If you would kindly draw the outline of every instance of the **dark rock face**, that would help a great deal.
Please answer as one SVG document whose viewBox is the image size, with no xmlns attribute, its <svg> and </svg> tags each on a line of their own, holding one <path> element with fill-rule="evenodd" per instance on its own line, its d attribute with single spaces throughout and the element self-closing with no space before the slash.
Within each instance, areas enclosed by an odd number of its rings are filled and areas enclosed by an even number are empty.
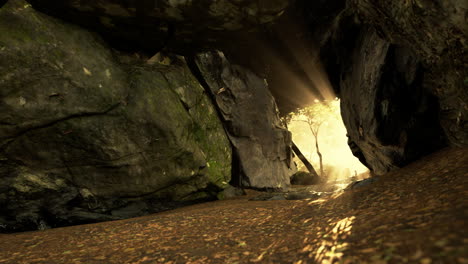
<svg viewBox="0 0 468 264">
<path fill-rule="evenodd" d="M 230 185 L 223 190 L 223 192 L 218 195 L 220 199 L 229 199 L 241 196 L 246 195 L 246 193 L 244 189 Z"/>
<path fill-rule="evenodd" d="M 95 31 L 102 33 L 104 37 L 120 48 L 141 49 L 152 52 L 156 51 L 164 46 L 168 46 L 172 49 L 185 50 L 198 46 L 208 46 L 228 36 L 225 32 L 240 31 L 249 31 L 254 29 L 259 25 L 273 21 L 282 14 L 283 10 L 287 7 L 289 0 L 275 0 L 245 1 L 223 0 L 214 1 L 208 0 L 180 0 L 176 1 L 170 0 L 143 0 L 131 1 L 109 0 L 90 1 L 54 0 L 29 0 L 33 7 L 46 13 L 89 28 Z"/>
<path fill-rule="evenodd" d="M 201 75 L 212 94 L 216 103 L 221 111 L 223 121 L 226 125 L 227 132 L 236 154 L 238 163 L 232 166 L 238 166 L 239 172 L 243 177 L 242 185 L 257 188 L 285 188 L 289 186 L 290 176 L 295 172 L 295 168 L 291 161 L 291 134 L 282 126 L 274 98 L 269 92 L 267 83 L 248 70 L 239 66 L 230 64 L 221 52 L 208 52 L 196 56 L 196 63 Z"/>
<path fill-rule="evenodd" d="M 467 57 L 467 24 L 463 14 L 466 9 L 466 1 L 423 1 L 413 2 L 395 1 L 391 3 L 380 1 L 353 0 L 348 2 L 350 8 L 358 13 L 361 23 L 357 23 L 355 19 L 345 18 L 335 33 L 335 37 L 329 41 L 328 46 L 335 46 L 325 56 L 334 54 L 341 67 L 339 78 L 335 77 L 335 83 L 340 83 L 342 103 L 342 113 L 348 132 L 353 152 L 378 175 L 384 173 L 395 167 L 401 167 L 420 157 L 446 145 L 445 137 L 451 145 L 462 146 L 467 144 L 468 136 L 468 97 L 465 80 L 468 73 L 466 65 Z M 357 41 L 344 32 L 353 32 L 359 37 Z M 352 54 L 349 59 L 345 59 L 345 54 Z"/>
<path fill-rule="evenodd" d="M 342 100 L 342 115 L 348 131 L 349 144 L 354 154 L 377 175 L 406 164 L 446 145 L 447 141 L 453 145 L 465 145 L 468 138 L 466 116 L 467 89 L 464 79 L 468 76 L 466 64 L 466 21 L 462 17 L 467 4 L 462 1 L 420 1 L 416 2 L 394 1 L 337 0 L 329 2 L 329 11 L 317 16 L 314 10 L 321 10 L 317 3 L 309 1 L 298 1 L 296 5 L 298 14 L 303 10 L 299 19 L 303 19 L 309 30 L 307 34 L 320 48 L 320 56 L 335 91 Z"/>
<path fill-rule="evenodd" d="M 443 132 L 438 122 L 438 100 L 424 89 L 422 81 L 424 77 L 423 69 L 417 58 L 408 49 L 393 45 L 382 39 L 371 28 L 362 31 L 354 52 L 350 54 L 352 61 L 342 75 L 342 81 L 340 87 L 342 99 L 341 103 L 343 120 L 347 128 L 349 139 L 357 145 L 364 158 L 365 163 L 371 168 L 375 174 L 382 174 L 394 168 L 403 166 L 420 157 L 444 146 Z"/>
<path fill-rule="evenodd" d="M 214 199 L 231 179 L 231 147 L 214 107 L 182 58 L 169 65 L 149 65 L 140 60 L 111 53 L 98 37 L 79 28 L 48 17 L 35 11 L 25 1 L 9 1 L 0 11 L 0 225 L 7 230 L 25 230 L 42 227 L 125 218 L 173 207 L 178 204 L 205 199 Z"/>
<path fill-rule="evenodd" d="M 382 0 L 375 1 L 357 0 L 350 0 L 350 4 L 358 13 L 361 19 L 375 28 L 383 38 L 394 44 L 400 45 L 409 48 L 423 64 L 425 69 L 424 86 L 438 97 L 440 105 L 440 118 L 442 126 L 451 144 L 458 146 L 466 146 L 468 142 L 468 89 L 467 84 L 468 68 L 466 64 L 468 60 L 467 46 L 468 26 L 466 12 L 468 6 L 466 1 L 460 0 L 445 0 L 433 1 L 425 0 L 410 2 L 401 0 L 389 2 Z"/>
</svg>

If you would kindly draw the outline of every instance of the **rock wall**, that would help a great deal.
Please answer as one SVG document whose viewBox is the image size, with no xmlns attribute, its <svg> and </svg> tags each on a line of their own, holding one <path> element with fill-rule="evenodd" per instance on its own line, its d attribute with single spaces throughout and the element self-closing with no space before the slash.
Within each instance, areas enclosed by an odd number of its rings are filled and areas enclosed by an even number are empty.
<svg viewBox="0 0 468 264">
<path fill-rule="evenodd" d="M 372 25 L 384 39 L 392 43 L 406 47 L 411 50 L 424 66 L 425 75 L 424 80 L 424 86 L 439 99 L 440 107 L 440 120 L 451 145 L 458 146 L 466 146 L 468 142 L 468 101 L 467 84 L 468 68 L 466 64 L 468 60 L 468 23 L 467 18 L 468 2 L 461 0 L 440 0 L 436 1 L 426 0 L 409 2 L 402 0 L 389 2 L 382 0 L 375 1 L 361 0 L 350 0 L 349 5 L 356 11 L 363 22 Z"/>
<path fill-rule="evenodd" d="M 197 55 L 195 60 L 201 76 L 205 84 L 208 88 L 221 112 L 222 118 L 238 159 L 236 166 L 242 180 L 241 186 L 258 188 L 281 189 L 287 188 L 290 183 L 290 178 L 295 171 L 295 167 L 292 161 L 291 142 L 291 133 L 282 125 L 274 98 L 268 89 L 268 85 L 265 80 L 258 77 L 249 70 L 237 65 L 231 65 L 221 52 L 209 52 Z"/>
<path fill-rule="evenodd" d="M 362 29 L 354 51 L 350 53 L 351 61 L 346 69 L 342 72 L 340 85 L 341 95 L 341 110 L 344 123 L 347 129 L 350 144 L 355 146 L 355 154 L 376 174 L 383 174 L 397 167 L 401 167 L 418 158 L 444 146 L 445 142 L 444 134 L 438 120 L 438 103 L 437 98 L 429 93 L 423 86 L 424 70 L 418 60 L 412 52 L 406 48 L 394 45 L 380 38 L 372 28 Z"/>
<path fill-rule="evenodd" d="M 27 0 L 35 8 L 46 13 L 80 25 L 100 33 L 109 41 L 120 48 L 153 52 L 165 47 L 181 52 L 202 46 L 210 47 L 221 41 L 226 42 L 233 32 L 255 30 L 261 25 L 276 20 L 289 4 L 289 0 L 262 0 L 258 1 L 208 0 L 181 0 L 177 1 L 169 0 L 148 0 L 126 1 L 115 0 L 85 1 L 61 0 Z"/>
<path fill-rule="evenodd" d="M 342 112 L 354 152 L 377 174 L 382 174 L 394 168 L 404 166 L 408 163 L 448 144 L 454 146 L 465 146 L 468 139 L 466 77 L 468 73 L 466 65 L 467 58 L 467 24 L 461 16 L 468 7 L 466 2 L 454 0 L 448 1 L 419 1 L 415 2 L 397 1 L 390 3 L 383 1 L 348 0 L 349 16 L 341 19 L 328 43 L 334 51 L 323 55 L 335 54 L 340 65 L 340 74 L 337 78 L 342 95 Z M 345 32 L 355 32 L 353 36 Z M 351 54 L 348 60 L 345 54 Z"/>
<path fill-rule="evenodd" d="M 466 64 L 467 23 L 463 15 L 467 8 L 465 1 L 394 1 L 334 0 L 323 3 L 300 0 L 294 5 L 296 17 L 300 24 L 305 24 L 308 30 L 303 34 L 306 44 L 308 39 L 316 44 L 308 46 L 312 49 L 319 47 L 321 60 L 337 95 L 341 98 L 343 118 L 348 131 L 349 144 L 354 154 L 376 174 L 382 174 L 396 168 L 404 166 L 410 162 L 447 145 L 460 146 L 465 145 L 468 139 L 466 78 L 468 74 Z M 276 98 L 282 104 L 281 98 Z"/>
<path fill-rule="evenodd" d="M 10 1 L 0 9 L 0 224 L 3 230 L 22 230 L 130 217 L 170 208 L 181 203 L 214 198 L 231 180 L 231 147 L 214 107 L 182 58 L 176 59 L 169 65 L 150 65 L 135 57 L 114 54 L 98 36 L 35 11 L 24 1 Z"/>
</svg>

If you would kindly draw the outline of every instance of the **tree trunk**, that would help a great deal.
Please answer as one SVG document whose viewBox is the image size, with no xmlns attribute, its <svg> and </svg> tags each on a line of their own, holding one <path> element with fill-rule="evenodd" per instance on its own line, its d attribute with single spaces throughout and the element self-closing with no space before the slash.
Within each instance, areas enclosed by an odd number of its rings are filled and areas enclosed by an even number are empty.
<svg viewBox="0 0 468 264">
<path fill-rule="evenodd" d="M 319 149 L 318 140 L 318 136 L 319 135 L 315 136 L 316 146 L 316 151 L 319 157 L 320 167 L 320 176 L 323 177 L 324 177 L 323 166 L 322 155 Z"/>
<path fill-rule="evenodd" d="M 303 163 L 310 173 L 318 177 L 318 175 L 316 171 L 315 170 L 312 165 L 305 157 L 294 142 L 292 142 L 292 148 L 294 152 Z"/>
</svg>

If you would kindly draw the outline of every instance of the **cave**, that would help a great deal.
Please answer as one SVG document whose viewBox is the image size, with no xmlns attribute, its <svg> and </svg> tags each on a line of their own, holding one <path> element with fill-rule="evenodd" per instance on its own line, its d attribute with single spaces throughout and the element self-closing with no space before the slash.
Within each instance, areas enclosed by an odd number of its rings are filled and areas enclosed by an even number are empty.
<svg viewBox="0 0 468 264">
<path fill-rule="evenodd" d="M 0 239 L 1 263 L 71 263 L 147 263 L 467 263 L 463 247 L 466 242 L 466 175 L 468 131 L 467 3 L 456 0 L 439 1 L 295 0 L 199 0 L 124 0 L 78 1 L 66 0 L 0 0 Z"/>
</svg>

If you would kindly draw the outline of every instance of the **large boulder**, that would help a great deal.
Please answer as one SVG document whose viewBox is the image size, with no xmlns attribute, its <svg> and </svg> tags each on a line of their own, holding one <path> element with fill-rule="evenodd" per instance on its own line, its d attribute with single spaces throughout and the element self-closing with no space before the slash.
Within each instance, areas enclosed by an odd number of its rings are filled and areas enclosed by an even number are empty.
<svg viewBox="0 0 468 264">
<path fill-rule="evenodd" d="M 466 77 L 468 73 L 467 62 L 467 26 L 464 14 L 467 7 L 466 1 L 392 1 L 389 5 L 387 1 L 350 0 L 347 5 L 350 10 L 346 13 L 358 14 L 354 17 L 337 17 L 335 30 L 326 44 L 329 52 L 322 54 L 325 59 L 335 57 L 334 61 L 338 67 L 328 67 L 336 72 L 331 75 L 334 83 L 339 83 L 342 101 L 342 113 L 348 132 L 350 146 L 355 154 L 377 174 L 382 174 L 394 168 L 403 166 L 414 160 L 448 144 L 456 146 L 465 146 L 468 141 L 468 99 Z"/>
<path fill-rule="evenodd" d="M 361 21 L 356 14 L 357 7 L 345 0 L 316 1 L 298 0 L 285 13 L 274 26 L 272 31 L 257 33 L 249 46 L 237 46 L 228 52 L 228 58 L 248 67 L 267 79 L 275 98 L 284 114 L 298 107 L 303 107 L 312 103 L 315 98 L 329 98 L 334 92 L 341 100 L 342 115 L 348 132 L 350 146 L 354 154 L 377 175 L 406 164 L 445 145 L 445 137 L 440 124 L 444 124 L 444 110 L 440 111 L 438 100 L 445 100 L 434 92 L 435 85 L 429 82 L 433 72 L 414 48 L 386 37 L 373 26 L 364 23 L 366 15 L 362 14 Z M 441 72 L 445 77 L 450 70 L 445 70 Z M 450 94 L 450 87 L 441 86 Z M 458 83 L 450 81 L 450 85 Z M 464 125 L 462 117 L 460 125 Z"/>
<path fill-rule="evenodd" d="M 155 51 L 166 45 L 175 50 L 184 51 L 197 47 L 210 46 L 220 40 L 224 41 L 226 37 L 234 32 L 255 30 L 260 25 L 273 21 L 282 14 L 283 10 L 288 6 L 289 0 L 236 1 L 232 0 L 199 0 L 195 1 L 187 0 L 144 0 L 130 1 L 110 0 L 88 1 L 60 0 L 27 0 L 35 8 L 46 13 L 89 28 L 100 33 L 114 45 L 120 48 L 141 49 L 148 51 Z"/>
<path fill-rule="evenodd" d="M 316 49 L 320 50 L 319 56 L 337 96 L 341 99 L 342 115 L 348 132 L 350 149 L 362 162 L 377 174 L 382 174 L 406 164 L 446 145 L 466 145 L 468 137 L 466 78 L 468 74 L 466 48 L 467 25 L 464 16 L 466 8 L 466 1 L 451 0 L 447 1 L 403 1 L 333 0 L 324 5 L 322 1 L 298 0 L 292 9 L 281 18 L 292 17 L 301 25 L 306 25 L 307 29 L 299 38 L 288 38 L 288 43 L 297 42 L 296 47 L 303 43 L 311 50 Z M 274 92 L 280 105 L 288 104 L 291 100 L 288 93 L 301 94 L 306 98 L 306 92 L 299 93 L 298 88 L 284 89 L 284 84 L 275 88 L 284 92 Z M 297 105 L 302 101 L 296 99 Z M 281 74 L 273 73 L 276 77 Z"/>
<path fill-rule="evenodd" d="M 22 230 L 130 217 L 170 208 L 179 204 L 204 199 L 214 199 L 231 179 L 231 147 L 214 107 L 182 58 L 175 58 L 171 65 L 147 64 L 135 57 L 119 55 L 110 51 L 100 38 L 79 28 L 34 11 L 27 2 L 17 0 L 9 2 L 0 9 L 0 226 L 8 230 Z"/>
<path fill-rule="evenodd" d="M 314 185 L 320 183 L 320 179 L 318 176 L 318 175 L 303 171 L 299 171 L 292 175 L 291 180 L 291 184 L 296 185 Z"/>
<path fill-rule="evenodd" d="M 423 84 L 424 70 L 419 61 L 411 51 L 404 47 L 393 45 L 379 37 L 373 28 L 362 29 L 358 40 L 355 44 L 355 49 L 350 55 L 351 60 L 342 74 L 340 87 L 341 95 L 341 109 L 343 120 L 348 132 L 349 141 L 355 154 L 376 174 L 383 174 L 397 167 L 401 167 L 418 158 L 444 146 L 445 138 L 438 119 L 438 112 L 439 106 L 436 97 L 430 94 Z"/>
<path fill-rule="evenodd" d="M 414 53 L 424 66 L 424 84 L 429 90 L 438 97 L 440 105 L 440 121 L 451 144 L 457 146 L 466 146 L 468 142 L 468 89 L 467 84 L 468 68 L 466 64 L 468 60 L 468 26 L 466 14 L 468 7 L 468 2 L 463 0 L 424 0 L 412 1 L 398 0 L 389 2 L 385 0 L 349 0 L 349 6 L 355 10 L 361 20 L 373 26 L 382 38 L 394 44 L 406 47 Z"/>
<path fill-rule="evenodd" d="M 295 171 L 295 167 L 291 160 L 291 133 L 283 126 L 278 114 L 278 110 L 275 101 L 268 88 L 268 83 L 249 70 L 237 65 L 230 64 L 222 52 L 208 52 L 197 55 L 193 66 L 199 71 L 199 77 L 210 92 L 212 97 L 219 109 L 226 127 L 227 133 L 235 151 L 235 161 L 232 167 L 242 176 L 241 185 L 256 188 L 283 189 L 290 185 L 290 177 Z"/>
</svg>

